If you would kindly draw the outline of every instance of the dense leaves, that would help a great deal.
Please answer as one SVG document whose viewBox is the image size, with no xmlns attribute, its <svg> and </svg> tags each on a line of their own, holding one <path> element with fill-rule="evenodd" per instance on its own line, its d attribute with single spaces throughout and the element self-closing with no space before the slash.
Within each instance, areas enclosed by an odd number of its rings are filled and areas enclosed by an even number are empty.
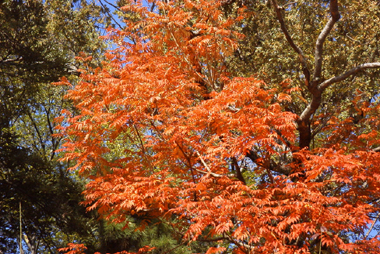
<svg viewBox="0 0 380 254">
<path fill-rule="evenodd" d="M 305 3 L 281 1 L 282 7 L 275 0 L 256 5 L 242 1 L 187 1 L 161 1 L 128 1 L 122 9 L 127 15 L 125 31 L 110 30 L 110 38 L 120 46 L 107 54 L 108 62 L 104 62 L 102 68 L 83 70 L 80 83 L 72 87 L 67 96 L 75 104 L 78 116 L 67 110 L 62 113 L 60 128 L 67 141 L 64 145 L 65 160 L 78 162 L 72 167 L 90 180 L 84 193 L 87 205 L 115 223 L 129 224 L 130 215 L 169 224 L 182 239 L 182 245 L 190 242 L 211 243 L 207 253 L 227 252 L 244 253 L 378 253 L 380 248 L 376 223 L 379 211 L 380 168 L 379 109 L 377 90 L 380 64 L 375 40 L 368 41 L 374 57 L 364 60 L 354 45 L 343 43 L 350 56 L 341 59 L 347 63 L 334 67 L 335 60 L 329 55 L 333 42 L 349 40 L 348 34 L 334 33 L 336 27 L 349 25 L 351 20 L 347 13 L 361 12 L 368 7 L 375 15 L 363 18 L 362 25 L 378 31 L 378 6 L 375 1 L 366 1 L 363 7 L 337 0 Z M 265 27 L 268 38 L 276 32 L 278 44 L 287 46 L 281 54 L 277 45 L 263 52 L 271 61 L 260 60 L 254 51 L 263 47 L 252 42 L 261 33 L 252 31 L 258 16 L 256 7 L 269 15 L 258 21 L 272 23 Z M 294 20 L 295 28 L 304 21 L 313 21 L 321 27 L 313 30 L 311 24 L 305 23 L 307 39 L 295 38 L 286 26 Z M 339 94 L 345 86 L 351 92 L 349 99 Z M 352 25 L 353 33 L 359 33 L 356 20 Z M 312 46 L 304 54 L 302 42 Z M 269 75 L 267 84 L 256 78 Z M 288 11 L 294 15 L 290 20 L 283 17 Z M 261 72 L 255 66 L 264 66 L 267 73 Z M 376 69 L 366 75 L 366 69 Z M 61 83 L 71 85 L 66 78 Z M 370 82 L 364 88 L 361 82 Z"/>
<path fill-rule="evenodd" d="M 55 124 L 54 119 L 63 108 L 71 108 L 70 102 L 62 100 L 66 88 L 50 86 L 50 82 L 57 81 L 60 76 L 66 75 L 75 83 L 76 67 L 74 57 L 81 51 L 91 51 L 95 58 L 104 48 L 104 42 L 98 39 L 99 34 L 95 29 L 96 20 L 99 20 L 99 13 L 94 6 L 88 3 L 84 5 L 77 1 L 72 5 L 71 1 L 5 1 L 0 2 L 0 194 L 0 253 L 16 253 L 18 248 L 20 227 L 19 219 L 21 215 L 23 247 L 31 253 L 53 253 L 56 249 L 75 239 L 83 240 L 88 245 L 93 245 L 94 237 L 92 230 L 94 223 L 90 213 L 86 213 L 83 207 L 77 205 L 82 199 L 80 194 L 84 185 L 66 170 L 67 165 L 56 162 L 57 155 L 54 151 L 60 146 L 60 138 L 53 137 Z"/>
</svg>

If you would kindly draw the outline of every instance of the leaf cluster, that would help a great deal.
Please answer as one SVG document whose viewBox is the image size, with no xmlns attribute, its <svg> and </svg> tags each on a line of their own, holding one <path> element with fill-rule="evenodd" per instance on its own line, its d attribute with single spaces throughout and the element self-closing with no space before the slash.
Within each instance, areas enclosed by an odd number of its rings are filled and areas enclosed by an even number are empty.
<svg viewBox="0 0 380 254">
<path fill-rule="evenodd" d="M 123 11 L 134 13 L 139 17 L 127 19 L 125 31 L 110 30 L 110 38 L 120 46 L 106 54 L 108 61 L 103 63 L 103 67 L 82 72 L 82 81 L 68 92 L 67 97 L 72 100 L 79 114 L 73 116 L 66 110 L 60 129 L 66 140 L 64 161 L 75 161 L 73 168 L 89 179 L 84 194 L 89 211 L 95 209 L 107 219 L 128 225 L 131 215 L 169 221 L 184 243 L 192 242 L 207 243 L 208 253 L 226 252 L 247 253 L 377 253 L 380 245 L 378 235 L 369 236 L 375 227 L 379 210 L 379 171 L 379 104 L 376 95 L 378 84 L 369 80 L 378 78 L 379 64 L 375 39 L 359 35 L 360 17 L 376 38 L 378 4 L 368 0 L 365 6 L 339 1 L 267 1 L 266 5 L 259 1 L 187 1 L 176 2 L 153 1 L 149 9 L 139 1 L 127 1 Z M 372 59 L 363 58 L 363 51 L 343 31 L 346 26 L 358 32 L 355 38 L 366 40 Z M 334 43 L 340 43 L 348 53 L 344 55 Z M 375 15 L 366 17 L 366 8 Z"/>
</svg>

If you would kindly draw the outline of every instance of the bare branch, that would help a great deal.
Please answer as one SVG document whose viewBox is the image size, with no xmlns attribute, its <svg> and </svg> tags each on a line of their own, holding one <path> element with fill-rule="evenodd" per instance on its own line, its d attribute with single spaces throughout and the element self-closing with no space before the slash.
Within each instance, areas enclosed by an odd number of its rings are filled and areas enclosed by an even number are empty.
<svg viewBox="0 0 380 254">
<path fill-rule="evenodd" d="M 209 174 L 215 177 L 223 177 L 223 175 L 212 172 L 211 170 L 203 159 L 198 151 L 196 151 L 196 152 L 202 163 L 205 167 L 207 170 L 207 172 L 205 171 L 200 170 L 195 168 L 195 170 L 201 173 L 208 174 Z"/>
<path fill-rule="evenodd" d="M 358 66 L 353 68 L 350 70 L 339 76 L 334 77 L 327 80 L 323 82 L 319 85 L 318 90 L 322 91 L 331 85 L 331 84 L 339 82 L 344 80 L 350 76 L 355 74 L 365 69 L 376 68 L 380 68 L 380 62 L 375 62 L 373 63 L 368 63 L 362 64 Z"/>
<path fill-rule="evenodd" d="M 235 240 L 230 236 L 227 233 L 226 235 L 229 241 L 237 245 L 238 246 L 240 246 L 245 248 L 249 250 L 253 250 L 254 248 L 253 246 L 246 244 L 242 242 L 239 242 Z"/>
<path fill-rule="evenodd" d="M 15 63 L 16 64 L 20 63 L 23 59 L 22 60 L 22 56 L 20 56 L 16 58 L 11 59 L 7 59 L 8 56 L 0 60 L 0 64 L 11 64 Z"/>
<path fill-rule="evenodd" d="M 102 1 L 102 0 L 99 1 L 99 2 L 102 6 L 108 13 L 111 18 L 120 29 L 123 30 L 123 26 L 120 25 L 116 19 L 115 19 L 113 14 L 109 12 L 106 6 Z M 106 1 L 104 1 L 108 4 L 109 4 L 115 8 L 119 9 L 119 8 L 113 5 Z"/>
<path fill-rule="evenodd" d="M 300 61 L 302 65 L 303 71 L 303 73 L 305 77 L 305 83 L 307 87 L 309 87 L 310 79 L 310 72 L 307 66 L 307 60 L 303 52 L 294 42 L 289 33 L 287 29 L 281 13 L 281 9 L 278 5 L 276 0 L 272 0 L 272 3 L 274 7 L 277 17 L 277 18 L 280 23 L 281 28 L 287 40 L 290 45 L 299 56 Z"/>
<path fill-rule="evenodd" d="M 180 150 L 182 154 L 185 158 L 187 160 L 188 166 L 190 170 L 192 175 L 192 179 L 195 184 L 196 182 L 196 181 L 192 165 L 190 156 L 186 154 L 184 150 L 179 144 L 176 140 L 175 143 Z M 196 193 L 194 193 L 195 201 L 196 199 Z"/>
<path fill-rule="evenodd" d="M 106 0 L 104 0 L 107 4 L 118 10 L 119 10 L 121 9 L 117 6 L 113 4 Z"/>
<path fill-rule="evenodd" d="M 330 33 L 332 29 L 335 24 L 340 18 L 340 16 L 338 8 L 338 1 L 336 0 L 331 0 L 330 3 L 330 11 L 331 17 L 319 35 L 316 42 L 315 55 L 315 67 L 313 76 L 313 80 L 319 81 L 318 80 L 320 79 L 322 70 L 323 52 L 323 45 L 327 37 Z"/>
<path fill-rule="evenodd" d="M 228 238 L 224 237 L 216 237 L 218 238 L 203 239 L 197 239 L 197 241 L 204 242 L 211 242 L 220 241 L 229 240 Z"/>
<path fill-rule="evenodd" d="M 211 170 L 205 162 L 198 151 L 196 151 L 196 152 L 202 163 L 210 173 Z"/>
<path fill-rule="evenodd" d="M 372 230 L 380 216 L 380 212 L 379 212 L 373 222 L 370 228 L 364 237 L 364 240 L 366 240 Z"/>
</svg>

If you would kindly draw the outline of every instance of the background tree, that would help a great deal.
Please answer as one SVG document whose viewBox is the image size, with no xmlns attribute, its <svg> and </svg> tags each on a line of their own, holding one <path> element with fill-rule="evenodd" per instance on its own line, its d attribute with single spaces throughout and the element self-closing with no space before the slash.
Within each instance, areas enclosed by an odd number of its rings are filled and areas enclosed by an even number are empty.
<svg viewBox="0 0 380 254">
<path fill-rule="evenodd" d="M 19 204 L 22 204 L 23 243 L 30 253 L 51 253 L 68 242 L 78 238 L 84 241 L 90 246 L 95 244 L 94 234 L 87 228 L 96 224 L 90 214 L 86 214 L 83 207 L 78 205 L 81 199 L 82 184 L 75 179 L 72 174 L 67 173 L 64 165 L 56 161 L 57 157 L 55 150 L 60 146 L 60 139 L 53 136 L 55 124 L 54 119 L 63 108 L 71 108 L 70 102 L 63 101 L 64 87 L 53 87 L 49 84 L 65 74 L 75 83 L 78 66 L 73 57 L 83 51 L 92 53 L 96 60 L 105 47 L 105 43 L 98 39 L 99 33 L 96 29 L 96 24 L 100 22 L 100 7 L 86 2 L 48 1 L 2 1 L 0 11 L 0 155 L 1 159 L 0 183 L 1 195 L 0 208 L 1 242 L 0 249 L 5 253 L 16 253 L 19 239 Z"/>
<path fill-rule="evenodd" d="M 120 46 L 106 55 L 110 61 L 100 69 L 82 73 L 83 81 L 69 91 L 68 98 L 73 100 L 80 115 L 72 117 L 67 110 L 62 117 L 62 132 L 66 136 L 65 159 L 78 161 L 74 168 L 90 179 L 85 192 L 87 205 L 117 223 L 127 223 L 129 214 L 168 221 L 184 244 L 194 241 L 210 243 L 208 252 L 267 253 L 379 253 L 379 242 L 376 224 L 379 211 L 378 197 L 379 179 L 379 105 L 377 97 L 379 60 L 377 40 L 379 7 L 376 1 L 365 1 L 360 5 L 334 0 L 321 2 L 281 1 L 188 1 L 180 2 L 154 1 L 148 8 L 139 1 L 128 1 L 122 10 L 139 16 L 135 19 L 128 19 L 125 31 L 113 30 L 110 36 Z M 124 141 L 123 154 L 113 158 L 112 142 Z M 366 29 L 374 32 L 366 37 Z M 252 76 L 263 78 L 265 83 Z"/>
<path fill-rule="evenodd" d="M 226 12 L 231 12 L 237 4 L 246 4 L 249 10 L 255 14 L 243 22 L 243 26 L 235 28 L 246 35 L 235 55 L 230 61 L 229 67 L 237 75 L 250 75 L 254 73 L 268 84 L 282 89 L 278 84 L 287 79 L 291 80 L 290 86 L 296 88 L 303 88 L 292 94 L 293 103 L 287 104 L 287 109 L 300 116 L 299 130 L 302 134 L 302 147 L 313 145 L 311 141 L 317 143 L 326 137 L 319 132 L 332 116 L 338 116 L 342 118 L 353 117 L 355 121 L 360 119 L 361 112 L 356 110 L 351 98 L 359 95 L 361 103 L 369 102 L 378 94 L 379 60 L 379 5 L 377 1 L 366 1 L 359 3 L 350 3 L 346 1 L 333 2 L 328 6 L 329 0 L 322 3 L 318 1 L 257 1 L 245 2 L 234 1 L 238 3 L 225 5 Z M 308 111 L 304 110 L 309 106 L 313 105 Z M 312 91 L 317 87 L 319 91 Z M 320 121 L 322 116 L 324 120 Z"/>
</svg>

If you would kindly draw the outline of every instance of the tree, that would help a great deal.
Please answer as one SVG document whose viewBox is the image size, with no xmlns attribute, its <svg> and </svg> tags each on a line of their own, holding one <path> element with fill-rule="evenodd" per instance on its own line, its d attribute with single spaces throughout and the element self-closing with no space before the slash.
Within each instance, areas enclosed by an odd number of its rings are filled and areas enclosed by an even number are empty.
<svg viewBox="0 0 380 254">
<path fill-rule="evenodd" d="M 84 185 L 65 170 L 65 165 L 57 162 L 58 155 L 54 152 L 60 146 L 60 139 L 55 137 L 54 119 L 63 108 L 71 108 L 71 103 L 62 99 L 66 88 L 50 86 L 50 82 L 57 81 L 60 76 L 66 75 L 75 83 L 78 65 L 73 58 L 82 51 L 92 53 L 95 60 L 105 47 L 104 41 L 98 39 L 99 34 L 95 26 L 100 20 L 100 8 L 86 1 L 1 1 L 0 8 L 0 175 L 0 223 L 1 227 L 0 242 L 0 253 L 16 253 L 20 240 L 19 234 L 20 228 L 19 218 L 22 217 L 22 234 L 24 246 L 31 253 L 50 253 L 76 239 L 80 239 L 88 245 L 94 244 L 94 235 L 88 227 L 96 224 L 90 214 L 86 214 L 84 209 L 77 204 L 83 199 L 80 194 Z M 62 27 L 67 28 L 63 32 Z M 22 208 L 20 213 L 20 203 Z"/>
<path fill-rule="evenodd" d="M 128 1 L 122 11 L 139 16 L 126 20 L 125 31 L 110 30 L 110 37 L 120 46 L 107 54 L 109 61 L 100 68 L 81 72 L 82 82 L 72 87 L 66 96 L 73 101 L 80 115 L 73 116 L 69 111 L 63 112 L 61 130 L 66 139 L 64 146 L 65 160 L 78 162 L 72 167 L 90 180 L 84 193 L 89 209 L 97 209 L 100 214 L 116 223 L 128 224 L 129 214 L 170 224 L 185 244 L 192 242 L 210 243 L 208 253 L 224 252 L 247 253 L 378 253 L 380 249 L 377 220 L 379 216 L 380 158 L 378 82 L 380 66 L 377 41 L 380 9 L 376 1 L 366 1 L 359 4 L 334 0 L 321 2 L 281 1 L 281 6 L 275 1 L 199 1 L 148 1 L 150 6 L 139 1 Z M 115 156 L 114 143 L 124 152 Z M 343 45 L 343 51 L 338 52 L 335 43 Z M 369 37 L 363 35 L 368 29 L 374 31 Z M 71 85 L 64 78 L 62 84 Z"/>
</svg>

